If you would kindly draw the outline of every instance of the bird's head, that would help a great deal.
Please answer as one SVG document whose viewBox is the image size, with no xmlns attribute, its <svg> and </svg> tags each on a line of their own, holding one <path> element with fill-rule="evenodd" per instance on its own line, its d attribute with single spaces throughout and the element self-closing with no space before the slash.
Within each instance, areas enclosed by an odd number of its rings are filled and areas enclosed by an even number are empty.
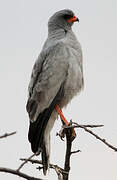
<svg viewBox="0 0 117 180">
<path fill-rule="evenodd" d="M 72 26 L 74 22 L 78 21 L 79 23 L 79 20 L 72 11 L 68 9 L 65 9 L 57 12 L 52 16 L 51 16 L 48 22 L 48 27 L 54 29 L 51 27 L 57 28 L 61 28 L 65 30 L 67 30 L 71 29 Z"/>
</svg>

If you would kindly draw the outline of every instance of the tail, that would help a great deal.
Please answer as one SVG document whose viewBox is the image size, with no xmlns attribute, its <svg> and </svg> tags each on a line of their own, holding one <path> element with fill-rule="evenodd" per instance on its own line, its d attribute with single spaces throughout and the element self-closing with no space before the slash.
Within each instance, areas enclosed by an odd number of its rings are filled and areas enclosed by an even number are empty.
<svg viewBox="0 0 117 180">
<path fill-rule="evenodd" d="M 43 171 L 43 174 L 46 175 L 49 163 L 49 154 L 47 154 L 46 147 L 44 143 L 43 145 L 41 157 L 42 156 Z"/>
<path fill-rule="evenodd" d="M 49 156 L 47 147 L 44 136 L 45 130 L 48 122 L 50 118 L 51 114 L 55 107 L 55 105 L 52 109 L 52 107 L 45 110 L 39 115 L 37 119 L 34 123 L 30 122 L 30 124 L 28 136 L 29 141 L 31 144 L 31 148 L 34 153 L 39 152 L 41 152 L 42 156 L 43 172 L 45 176 L 46 174 L 46 172 L 48 168 L 49 160 Z M 48 144 L 50 143 L 49 141 Z"/>
<path fill-rule="evenodd" d="M 43 111 L 43 112 L 39 114 L 37 120 L 34 122 L 30 122 L 30 125 L 28 135 L 28 139 L 31 144 L 31 148 L 34 153 L 42 151 L 40 152 L 42 152 L 42 156 L 43 172 L 45 176 L 46 174 L 46 172 L 48 168 L 49 160 L 49 156 L 46 144 L 44 144 L 48 142 L 45 142 L 44 136 L 45 130 L 47 126 L 47 124 L 53 111 L 54 110 L 57 103 L 59 103 L 60 100 L 63 95 L 63 85 L 62 85 L 59 90 L 57 94 L 53 100 L 50 106 Z M 50 143 L 49 141 L 48 143 Z"/>
</svg>

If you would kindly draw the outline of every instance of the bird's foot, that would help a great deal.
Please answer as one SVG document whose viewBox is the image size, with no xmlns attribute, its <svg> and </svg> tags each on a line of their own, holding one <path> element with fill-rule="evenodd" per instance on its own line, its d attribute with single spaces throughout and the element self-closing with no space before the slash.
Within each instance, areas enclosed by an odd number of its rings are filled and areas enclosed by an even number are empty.
<svg viewBox="0 0 117 180">
<path fill-rule="evenodd" d="M 65 133 L 65 129 L 62 127 L 60 131 L 58 131 L 60 132 L 55 135 L 59 136 L 62 141 L 64 141 Z"/>
<path fill-rule="evenodd" d="M 70 138 L 72 142 L 76 137 L 76 134 L 74 128 L 66 128 L 66 126 L 68 127 L 72 125 L 71 122 L 67 125 L 66 125 L 62 126 L 61 131 L 60 129 L 59 133 L 55 134 L 60 137 L 63 142 L 65 137 L 66 131 L 67 130 L 69 129 L 70 131 L 69 130 L 70 134 Z"/>
<path fill-rule="evenodd" d="M 60 116 L 61 120 L 63 124 L 63 125 L 70 126 L 72 125 L 72 121 L 68 122 L 64 115 L 63 114 L 63 113 L 59 106 L 57 104 L 56 106 L 56 110 Z M 63 139 L 65 136 L 65 128 L 62 128 L 58 134 L 62 140 L 63 140 Z M 72 132 L 71 139 L 73 141 L 75 139 L 76 135 L 74 128 L 72 128 Z"/>
</svg>

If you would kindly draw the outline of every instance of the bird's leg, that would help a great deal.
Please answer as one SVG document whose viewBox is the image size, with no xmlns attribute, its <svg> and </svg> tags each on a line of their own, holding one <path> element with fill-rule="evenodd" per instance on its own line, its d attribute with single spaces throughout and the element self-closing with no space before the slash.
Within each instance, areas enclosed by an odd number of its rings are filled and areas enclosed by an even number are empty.
<svg viewBox="0 0 117 180">
<path fill-rule="evenodd" d="M 67 120 L 63 114 L 62 110 L 61 109 L 57 104 L 56 106 L 56 110 L 60 116 L 61 119 L 64 125 L 69 126 L 70 124 Z M 73 139 L 75 139 L 76 135 L 74 128 L 73 127 L 72 132 Z M 61 136 L 62 134 L 61 138 L 65 137 L 64 136 L 64 128 L 62 133 L 61 131 Z"/>
</svg>

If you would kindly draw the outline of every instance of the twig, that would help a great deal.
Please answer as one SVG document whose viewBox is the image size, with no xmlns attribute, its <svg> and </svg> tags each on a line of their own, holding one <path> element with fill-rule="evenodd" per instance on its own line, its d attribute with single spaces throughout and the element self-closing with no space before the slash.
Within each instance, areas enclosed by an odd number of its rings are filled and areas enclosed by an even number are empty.
<svg viewBox="0 0 117 180">
<path fill-rule="evenodd" d="M 26 161 L 31 163 L 34 164 L 38 164 L 42 165 L 42 161 L 37 160 L 33 159 L 22 158 L 19 160 L 24 161 Z M 59 168 L 62 172 L 63 173 L 68 173 L 63 170 L 65 169 L 62 169 L 62 168 L 58 166 L 53 164 L 49 164 L 49 168 L 56 169 L 54 168 Z"/>
<path fill-rule="evenodd" d="M 42 180 L 42 179 L 29 176 L 29 175 L 23 173 L 16 170 L 11 169 L 2 167 L 0 167 L 0 172 L 3 172 L 13 174 L 23 178 L 27 180 Z"/>
<path fill-rule="evenodd" d="M 72 151 L 70 155 L 75 154 L 81 152 L 81 150 L 75 150 L 77 151 Z"/>
<path fill-rule="evenodd" d="M 17 170 L 17 171 L 21 171 L 19 170 L 32 158 L 37 154 L 34 154 L 32 155 L 21 164 Z"/>
<path fill-rule="evenodd" d="M 74 128 L 75 128 L 75 127 L 84 129 L 84 130 L 92 135 L 98 139 L 110 148 L 114 150 L 115 151 L 117 151 L 117 148 L 112 145 L 109 143 L 104 139 L 99 136 L 92 131 L 87 128 L 88 127 L 95 127 L 93 126 L 97 127 L 101 126 L 100 127 L 104 125 L 82 125 L 75 123 L 77 125 L 73 126 L 64 126 L 65 129 Z"/>
<path fill-rule="evenodd" d="M 66 129 L 69 128 L 67 129 L 72 128 L 80 128 L 84 127 L 89 128 L 94 128 L 103 127 L 105 125 L 82 125 L 75 123 L 71 123 L 75 125 L 67 126 L 65 125 L 62 127 Z"/>
<path fill-rule="evenodd" d="M 85 131 L 89 133 L 101 141 L 110 148 L 114 150 L 115 151 L 117 151 L 117 148 L 113 146 L 104 139 L 99 136 L 92 131 L 86 128 L 87 127 L 82 127 Z"/>
<path fill-rule="evenodd" d="M 57 165 L 51 164 L 49 164 L 49 168 L 55 169 L 56 172 L 59 177 L 60 177 L 60 174 L 68 174 L 68 172 L 67 172 L 63 169 Z M 42 165 L 42 161 L 37 160 L 33 159 L 21 158 L 20 160 L 22 161 L 29 162 L 33 164 L 38 164 Z"/>
<path fill-rule="evenodd" d="M 15 132 L 9 133 L 5 133 L 5 134 L 0 136 L 0 140 L 2 138 L 5 138 L 12 135 L 16 134 L 16 130 Z"/>
</svg>

